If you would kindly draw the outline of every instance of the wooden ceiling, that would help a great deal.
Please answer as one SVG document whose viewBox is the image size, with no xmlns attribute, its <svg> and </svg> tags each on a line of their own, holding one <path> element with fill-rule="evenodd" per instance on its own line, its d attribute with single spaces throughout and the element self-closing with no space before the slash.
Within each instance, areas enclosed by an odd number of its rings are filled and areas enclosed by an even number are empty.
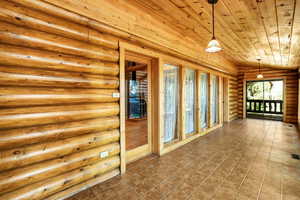
<svg viewBox="0 0 300 200">
<path fill-rule="evenodd" d="M 225 56 L 232 61 L 240 65 L 256 65 L 256 58 L 261 56 L 263 65 L 282 68 L 295 68 L 300 66 L 300 0 L 219 0 L 215 8 L 216 24 L 216 36 L 224 49 Z M 149 14 L 158 19 L 178 32 L 185 38 L 189 38 L 200 44 L 205 48 L 208 42 L 211 38 L 211 7 L 206 0 L 128 0 L 129 3 L 139 7 Z"/>
</svg>

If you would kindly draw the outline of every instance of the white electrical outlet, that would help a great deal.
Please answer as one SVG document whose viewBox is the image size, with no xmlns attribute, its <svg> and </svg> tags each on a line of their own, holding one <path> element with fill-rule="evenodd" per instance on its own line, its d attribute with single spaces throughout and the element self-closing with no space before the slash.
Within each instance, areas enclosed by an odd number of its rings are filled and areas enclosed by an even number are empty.
<svg viewBox="0 0 300 200">
<path fill-rule="evenodd" d="M 120 97 L 120 93 L 114 93 L 112 94 L 113 98 L 119 98 Z"/>
<path fill-rule="evenodd" d="M 109 154 L 108 151 L 103 151 L 105 152 L 100 152 L 100 158 L 103 158 L 108 157 Z"/>
</svg>

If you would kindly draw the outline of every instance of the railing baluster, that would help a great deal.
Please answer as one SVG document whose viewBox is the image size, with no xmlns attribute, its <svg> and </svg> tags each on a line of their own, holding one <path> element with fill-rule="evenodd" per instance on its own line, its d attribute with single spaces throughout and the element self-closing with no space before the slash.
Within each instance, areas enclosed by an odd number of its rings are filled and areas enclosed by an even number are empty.
<svg viewBox="0 0 300 200">
<path fill-rule="evenodd" d="M 246 108 L 247 112 L 262 113 L 283 114 L 283 101 L 279 100 L 246 100 Z"/>
<path fill-rule="evenodd" d="M 261 112 L 261 101 L 259 101 L 259 112 Z"/>
</svg>

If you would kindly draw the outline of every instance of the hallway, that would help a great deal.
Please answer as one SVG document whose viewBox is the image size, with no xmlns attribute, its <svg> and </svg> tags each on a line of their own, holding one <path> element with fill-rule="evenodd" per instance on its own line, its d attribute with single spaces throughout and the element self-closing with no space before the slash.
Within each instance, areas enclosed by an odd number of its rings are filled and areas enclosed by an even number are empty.
<svg viewBox="0 0 300 200">
<path fill-rule="evenodd" d="M 97 185 L 70 198 L 68 200 L 122 200 L 140 199 L 155 200 L 159 199 L 182 200 L 203 200 L 207 199 L 220 200 L 248 200 L 252 199 L 271 200 L 300 200 L 300 160 L 291 159 L 291 153 L 300 154 L 300 144 L 296 127 L 281 122 L 250 119 L 245 120 L 237 120 L 219 129 L 159 158 L 155 156 L 151 156 L 129 165 L 125 175 L 116 177 L 102 184 Z"/>
</svg>

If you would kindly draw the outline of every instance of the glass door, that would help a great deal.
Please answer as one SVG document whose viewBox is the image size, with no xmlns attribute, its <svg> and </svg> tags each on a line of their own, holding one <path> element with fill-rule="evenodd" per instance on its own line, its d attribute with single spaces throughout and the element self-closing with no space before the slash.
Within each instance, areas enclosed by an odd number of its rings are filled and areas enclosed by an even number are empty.
<svg viewBox="0 0 300 200">
<path fill-rule="evenodd" d="M 196 86 L 196 71 L 191 69 L 187 69 L 186 71 L 185 78 L 185 134 L 192 134 L 196 132 Z"/>
<path fill-rule="evenodd" d="M 252 118 L 272 119 L 275 120 L 282 120 L 283 116 L 283 80 L 263 80 L 261 81 L 247 81 L 246 88 L 247 92 L 246 101 L 246 107 L 247 117 Z"/>
<path fill-rule="evenodd" d="M 204 129 L 208 127 L 208 74 L 204 73 L 201 73 L 200 78 L 200 99 L 200 125 L 201 129 Z"/>
<path fill-rule="evenodd" d="M 147 63 L 140 63 L 132 61 L 126 60 L 126 71 L 125 75 L 126 79 L 126 125 L 126 150 L 130 150 L 135 149 L 141 146 L 148 144 L 148 112 L 147 108 L 149 103 L 148 100 L 149 87 L 148 86 L 149 81 L 148 80 L 148 67 Z"/>
<path fill-rule="evenodd" d="M 164 142 L 167 143 L 172 141 L 176 139 L 178 134 L 177 135 L 178 129 L 178 119 L 179 97 L 179 67 L 166 64 L 164 66 L 164 70 L 163 74 L 164 78 Z"/>
<path fill-rule="evenodd" d="M 212 124 L 214 125 L 218 123 L 219 119 L 219 78 L 217 76 L 213 75 L 211 76 L 212 82 L 212 86 L 211 93 L 212 91 L 211 98 L 211 116 Z"/>
</svg>

